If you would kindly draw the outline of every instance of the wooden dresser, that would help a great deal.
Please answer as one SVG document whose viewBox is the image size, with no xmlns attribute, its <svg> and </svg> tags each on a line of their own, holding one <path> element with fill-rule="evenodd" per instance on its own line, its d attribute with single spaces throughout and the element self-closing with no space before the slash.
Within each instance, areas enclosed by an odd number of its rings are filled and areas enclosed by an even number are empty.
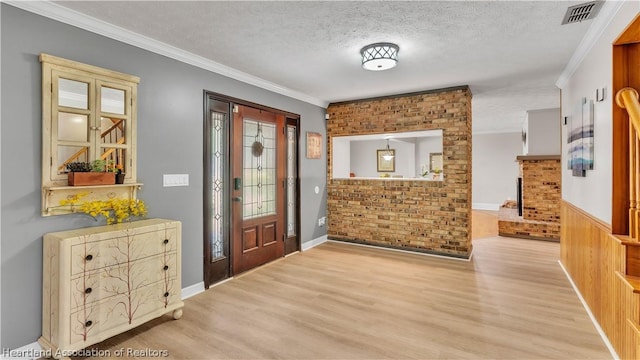
<svg viewBox="0 0 640 360">
<path fill-rule="evenodd" d="M 43 245 L 43 310 L 42 333 L 39 343 L 45 349 L 51 349 L 54 358 L 71 356 L 73 351 L 79 350 L 131 329 L 150 320 L 171 312 L 175 320 L 182 316 L 181 285 L 181 222 L 162 219 L 150 219 L 127 223 L 79 229 L 45 234 Z"/>
</svg>

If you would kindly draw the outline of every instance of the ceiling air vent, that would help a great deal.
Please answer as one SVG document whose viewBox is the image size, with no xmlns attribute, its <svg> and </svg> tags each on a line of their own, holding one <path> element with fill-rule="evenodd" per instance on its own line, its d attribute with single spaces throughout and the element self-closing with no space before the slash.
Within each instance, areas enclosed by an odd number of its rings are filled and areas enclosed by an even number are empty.
<svg viewBox="0 0 640 360">
<path fill-rule="evenodd" d="M 579 22 L 586 20 L 593 19 L 598 13 L 601 7 L 602 7 L 603 1 L 592 1 L 586 3 L 575 5 L 568 8 L 562 22 L 562 25 L 574 23 Z"/>
</svg>

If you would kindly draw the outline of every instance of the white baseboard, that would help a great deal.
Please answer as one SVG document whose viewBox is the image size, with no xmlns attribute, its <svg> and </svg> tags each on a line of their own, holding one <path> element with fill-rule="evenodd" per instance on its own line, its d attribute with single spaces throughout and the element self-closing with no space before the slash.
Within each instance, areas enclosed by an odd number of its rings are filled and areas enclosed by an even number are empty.
<svg viewBox="0 0 640 360">
<path fill-rule="evenodd" d="M 498 211 L 501 205 L 502 204 L 482 203 L 472 203 L 472 209 L 477 210 L 483 210 Z"/>
<path fill-rule="evenodd" d="M 319 237 L 310 241 L 305 242 L 301 244 L 301 249 L 302 251 L 306 251 L 327 241 L 328 240 L 327 235 L 326 235 Z"/>
<path fill-rule="evenodd" d="M 188 298 L 198 294 L 202 292 L 204 292 L 204 282 L 200 282 L 193 285 L 183 288 L 181 293 L 182 297 L 182 301 Z"/>
<path fill-rule="evenodd" d="M 614 360 L 620 360 L 620 358 L 601 327 L 594 316 L 585 300 L 568 272 L 559 259 L 558 263 L 565 274 L 587 313 L 597 331 L 610 352 Z"/>
</svg>

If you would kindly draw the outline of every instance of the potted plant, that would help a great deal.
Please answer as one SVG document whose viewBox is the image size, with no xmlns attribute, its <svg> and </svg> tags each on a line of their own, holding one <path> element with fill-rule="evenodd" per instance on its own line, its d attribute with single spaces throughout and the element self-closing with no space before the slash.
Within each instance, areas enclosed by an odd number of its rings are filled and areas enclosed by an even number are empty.
<svg viewBox="0 0 640 360">
<path fill-rule="evenodd" d="M 108 164 L 106 160 L 100 159 L 98 159 L 91 162 L 91 171 L 94 172 L 107 172 L 108 170 L 107 164 Z"/>
<path fill-rule="evenodd" d="M 66 165 L 68 172 L 68 185 L 71 186 L 96 185 L 110 185 L 115 184 L 115 173 L 107 171 L 107 161 L 99 159 L 92 162 L 73 162 Z"/>
<path fill-rule="evenodd" d="M 122 171 L 123 168 L 121 164 L 117 164 L 112 167 L 113 171 L 115 174 L 115 183 L 118 184 L 122 184 L 124 183 L 125 175 Z"/>
<path fill-rule="evenodd" d="M 436 180 L 442 180 L 442 175 L 441 177 L 442 171 L 440 168 L 436 168 L 432 171 L 433 173 L 433 179 Z"/>
<path fill-rule="evenodd" d="M 67 164 L 66 163 L 66 167 L 68 171 L 69 172 L 89 172 L 92 170 L 91 163 L 87 162 L 72 162 Z"/>
</svg>

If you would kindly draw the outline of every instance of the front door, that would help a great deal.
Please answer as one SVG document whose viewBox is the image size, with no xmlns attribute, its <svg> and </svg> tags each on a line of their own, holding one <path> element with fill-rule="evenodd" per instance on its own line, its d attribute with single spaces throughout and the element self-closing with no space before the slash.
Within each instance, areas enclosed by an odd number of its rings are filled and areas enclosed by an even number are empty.
<svg viewBox="0 0 640 360">
<path fill-rule="evenodd" d="M 286 181 L 286 152 L 285 119 L 283 115 L 242 105 L 234 105 L 233 112 L 232 149 L 231 158 L 232 184 L 231 182 L 232 244 L 233 253 L 232 260 L 233 274 L 238 274 L 284 256 L 285 213 Z"/>
</svg>

